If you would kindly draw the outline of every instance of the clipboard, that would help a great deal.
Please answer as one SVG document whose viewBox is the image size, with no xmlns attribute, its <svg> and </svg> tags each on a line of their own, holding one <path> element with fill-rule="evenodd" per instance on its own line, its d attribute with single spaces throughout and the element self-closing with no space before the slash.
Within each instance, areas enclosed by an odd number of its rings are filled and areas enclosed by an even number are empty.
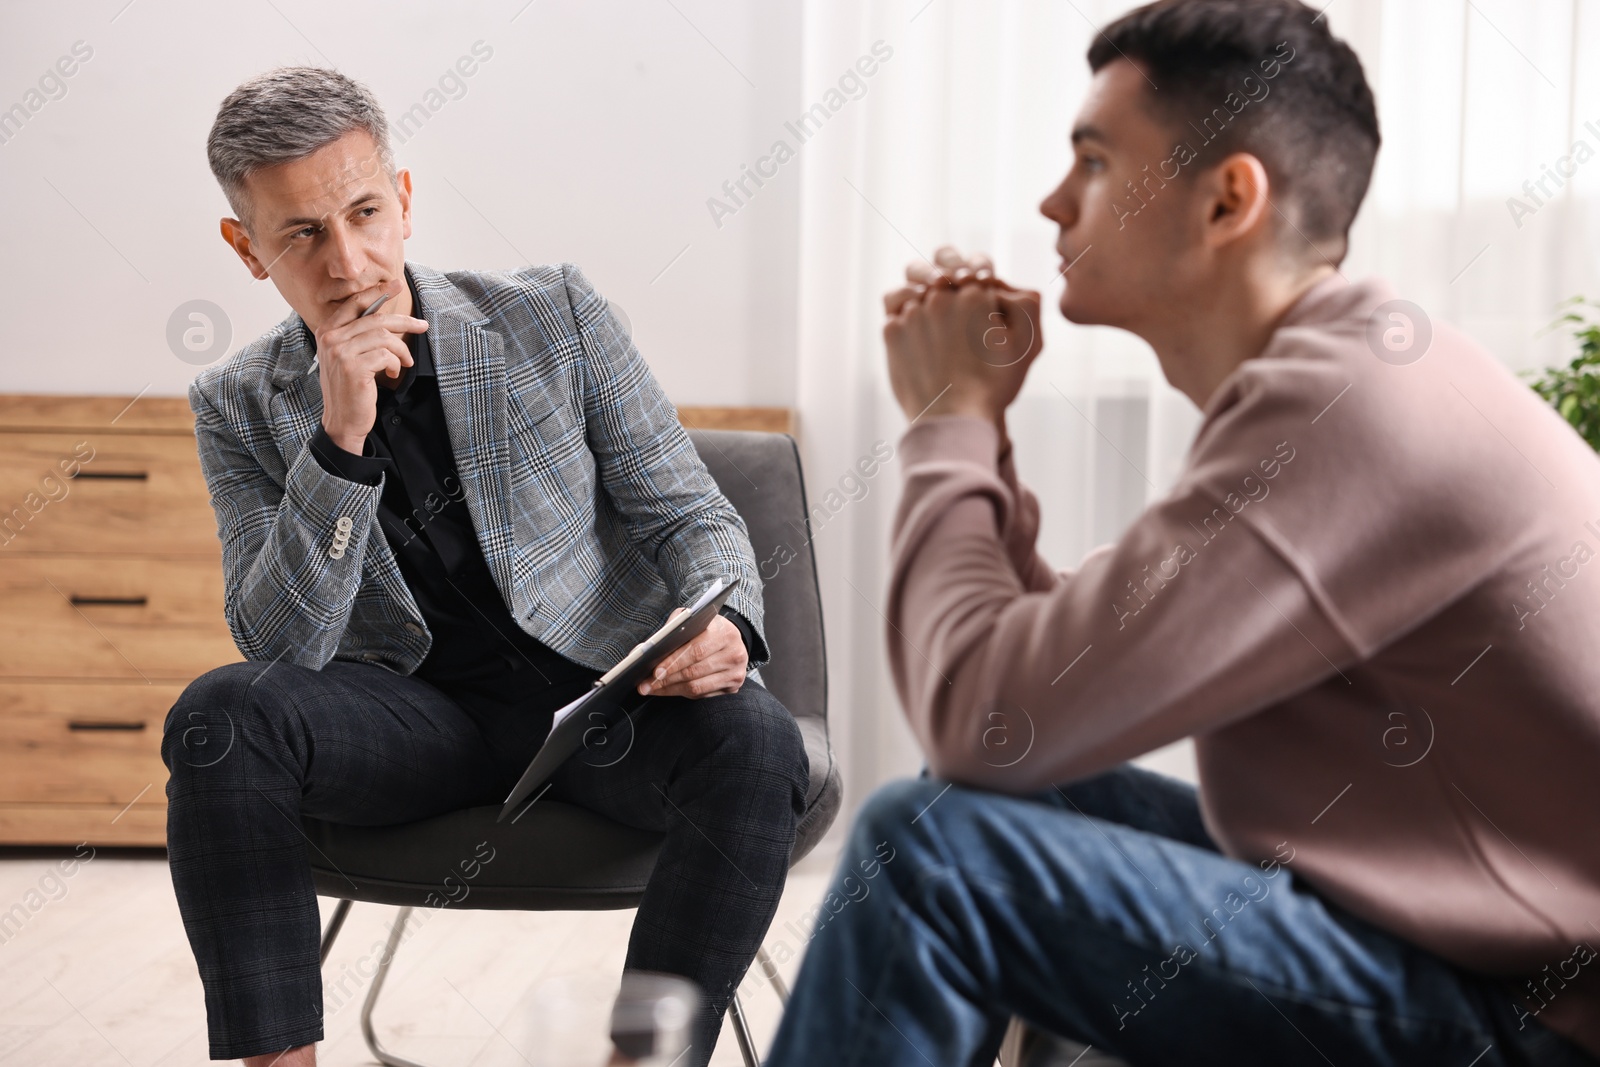
<svg viewBox="0 0 1600 1067">
<path fill-rule="evenodd" d="M 495 821 L 504 822 L 533 792 L 547 783 L 557 769 L 598 731 L 605 735 L 645 698 L 638 694 L 636 686 L 650 676 L 657 665 L 705 630 L 732 594 L 733 585 L 720 578 L 696 600 L 687 613 L 666 623 L 596 681 L 582 696 L 555 712 L 550 733 L 507 798 Z"/>
</svg>

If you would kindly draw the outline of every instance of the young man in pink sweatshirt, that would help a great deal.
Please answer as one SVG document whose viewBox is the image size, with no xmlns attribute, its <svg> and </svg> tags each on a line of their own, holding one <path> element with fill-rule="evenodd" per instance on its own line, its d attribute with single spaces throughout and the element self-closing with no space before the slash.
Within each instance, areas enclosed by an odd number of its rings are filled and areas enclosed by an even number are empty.
<svg viewBox="0 0 1600 1067">
<path fill-rule="evenodd" d="M 1480 347 L 1376 281 L 1350 281 L 1338 267 L 1380 143 L 1375 105 L 1358 60 L 1315 10 L 1290 0 L 1161 0 L 1108 26 L 1088 52 L 1095 79 L 1072 132 L 1073 166 L 1041 208 L 1059 227 L 1067 319 L 1122 327 L 1144 338 L 1204 418 L 1177 484 L 1112 543 L 1060 573 L 1035 554 L 1038 502 L 1016 479 L 1004 416 L 1039 348 L 1039 299 L 948 251 L 886 298 L 890 380 L 911 424 L 900 445 L 905 491 L 894 523 L 887 634 L 892 675 L 933 777 L 881 789 L 863 806 L 770 1061 L 776 1065 L 990 1064 L 1010 1016 L 1141 1064 L 1566 1065 L 1600 1060 L 1600 461 L 1571 428 Z M 1130 767 L 1125 761 L 1186 736 L 1197 743 L 1200 789 Z"/>
</svg>

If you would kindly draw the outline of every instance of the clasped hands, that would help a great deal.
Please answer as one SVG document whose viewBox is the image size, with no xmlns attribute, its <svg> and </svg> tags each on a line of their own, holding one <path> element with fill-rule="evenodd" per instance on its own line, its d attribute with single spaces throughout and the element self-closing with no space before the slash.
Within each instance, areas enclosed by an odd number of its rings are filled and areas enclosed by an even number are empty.
<svg viewBox="0 0 1600 1067">
<path fill-rule="evenodd" d="M 1019 392 L 1031 364 L 1043 348 L 1039 292 L 1017 289 L 997 278 L 987 255 L 964 256 L 951 246 L 943 246 L 935 254 L 933 263 L 913 262 L 906 269 L 907 285 L 884 296 L 886 319 L 883 329 L 890 380 L 897 402 L 911 421 L 926 415 L 954 414 L 978 417 L 993 422 L 1004 436 L 1003 414 Z"/>
<path fill-rule="evenodd" d="M 1030 365 L 1042 349 L 1039 292 L 1016 289 L 995 276 L 988 256 L 964 257 L 951 246 L 936 251 L 933 264 L 917 261 L 906 268 L 907 285 L 886 295 L 884 332 L 891 383 L 897 400 L 909 420 L 928 414 L 957 414 L 981 417 L 996 424 L 1004 437 L 1003 414 L 1020 390 Z M 716 616 L 707 630 L 663 661 L 639 688 L 640 694 L 697 698 L 737 692 L 745 680 L 748 658 L 738 627 L 723 616 Z M 675 609 L 674 618 L 686 610 Z"/>
</svg>

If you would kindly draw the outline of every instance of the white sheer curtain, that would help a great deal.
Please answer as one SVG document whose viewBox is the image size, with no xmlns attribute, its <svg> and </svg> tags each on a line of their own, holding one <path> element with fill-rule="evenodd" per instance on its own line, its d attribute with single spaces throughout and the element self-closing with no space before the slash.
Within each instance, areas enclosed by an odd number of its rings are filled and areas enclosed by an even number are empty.
<svg viewBox="0 0 1600 1067">
<path fill-rule="evenodd" d="M 1060 292 L 1053 228 L 1036 207 L 1069 166 L 1069 126 L 1090 77 L 1083 56 L 1097 28 L 1134 4 L 1086 0 L 918 0 L 860 4 L 818 0 L 805 9 L 805 107 L 823 101 L 860 56 L 893 52 L 797 151 L 803 181 L 799 406 L 827 623 L 834 736 L 852 805 L 886 778 L 915 772 L 921 762 L 884 671 L 882 607 L 889 518 L 897 496 L 898 468 L 892 461 L 871 477 L 873 451 L 895 443 L 905 420 L 892 401 L 883 367 L 880 294 L 896 284 L 906 263 L 946 242 L 990 252 L 1009 281 L 1045 290 L 1046 347 L 1011 418 L 1020 471 L 1044 502 L 1042 552 L 1059 566 L 1071 566 L 1091 547 L 1112 539 L 1173 481 L 1199 420 L 1193 405 L 1166 384 L 1148 347 L 1125 333 L 1068 325 L 1052 308 Z M 1535 207 L 1521 186 L 1560 162 L 1580 139 L 1600 153 L 1600 101 L 1595 74 L 1577 63 L 1600 42 L 1600 2 L 1484 0 L 1333 0 L 1324 17 L 1359 52 L 1377 96 L 1386 144 L 1344 268 L 1350 278 L 1382 273 L 1433 316 L 1458 324 L 1517 369 L 1566 357 L 1561 336 L 1535 337 L 1558 301 L 1578 291 L 1600 296 L 1592 250 L 1600 158 L 1583 162 Z M 1167 768 L 1183 772 L 1185 752 L 1165 753 Z M 1536 208 L 1513 219 L 1511 195 Z"/>
</svg>

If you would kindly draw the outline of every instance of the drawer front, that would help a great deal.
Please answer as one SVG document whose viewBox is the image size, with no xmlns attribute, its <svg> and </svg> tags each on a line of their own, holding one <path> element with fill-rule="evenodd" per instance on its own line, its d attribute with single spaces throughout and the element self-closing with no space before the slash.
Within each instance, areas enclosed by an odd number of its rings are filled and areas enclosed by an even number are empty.
<svg viewBox="0 0 1600 1067">
<path fill-rule="evenodd" d="M 219 561 L 7 556 L 0 555 L 0 678 L 120 679 L 137 681 L 188 680 L 216 666 L 241 659 L 224 621 L 221 566 Z"/>
<path fill-rule="evenodd" d="M 217 528 L 192 435 L 63 434 L 0 432 L 0 554 L 35 553 L 109 553 L 220 556 Z"/>
<path fill-rule="evenodd" d="M 45 683 L 0 683 L 0 804 L 30 803 L 111 805 L 114 812 L 127 804 L 164 806 L 167 771 L 159 755 L 165 717 L 184 689 L 183 684 Z"/>
<path fill-rule="evenodd" d="M 148 805 L 142 802 L 129 807 L 121 805 L 45 804 L 18 804 L 0 803 L 0 843 L 12 845 L 74 845 L 85 843 L 94 846 L 163 846 L 165 842 L 166 810 L 165 805 Z"/>
</svg>

